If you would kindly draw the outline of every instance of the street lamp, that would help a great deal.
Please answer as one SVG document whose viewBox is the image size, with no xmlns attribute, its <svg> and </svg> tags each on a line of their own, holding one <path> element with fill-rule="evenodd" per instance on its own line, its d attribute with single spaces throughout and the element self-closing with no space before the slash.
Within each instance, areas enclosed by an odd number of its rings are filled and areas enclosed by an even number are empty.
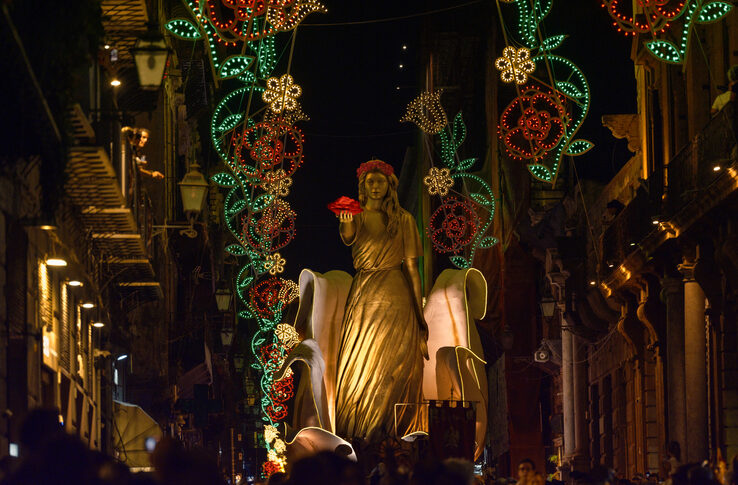
<svg viewBox="0 0 738 485">
<path fill-rule="evenodd" d="M 221 331 L 221 340 L 223 347 L 230 347 L 232 343 L 234 336 L 234 332 L 233 328 L 224 326 Z"/>
<path fill-rule="evenodd" d="M 209 185 L 202 173 L 199 170 L 199 165 L 194 162 L 179 184 L 184 212 L 189 215 L 197 216 L 201 211 Z"/>
<path fill-rule="evenodd" d="M 545 318 L 551 318 L 554 314 L 556 303 L 555 299 L 549 298 L 543 298 L 540 303 L 542 314 Z"/>
<path fill-rule="evenodd" d="M 138 38 L 131 52 L 134 58 L 141 88 L 147 90 L 157 90 L 161 85 L 168 58 L 169 50 L 163 37 L 157 28 L 155 23 L 149 23 L 147 32 Z"/>
<path fill-rule="evenodd" d="M 226 288 L 221 288 L 215 291 L 216 304 L 219 311 L 224 312 L 228 311 L 230 307 L 231 297 L 232 295 L 230 289 Z"/>
</svg>

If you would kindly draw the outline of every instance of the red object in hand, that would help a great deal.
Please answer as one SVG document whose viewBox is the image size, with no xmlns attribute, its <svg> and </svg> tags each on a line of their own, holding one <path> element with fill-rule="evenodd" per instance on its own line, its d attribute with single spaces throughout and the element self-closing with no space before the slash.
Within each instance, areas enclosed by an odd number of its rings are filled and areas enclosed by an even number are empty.
<svg viewBox="0 0 738 485">
<path fill-rule="evenodd" d="M 363 210 L 358 201 L 345 196 L 341 196 L 335 201 L 327 205 L 328 209 L 329 209 L 337 215 L 338 215 L 342 212 L 348 212 L 352 215 L 356 215 L 364 211 Z"/>
</svg>

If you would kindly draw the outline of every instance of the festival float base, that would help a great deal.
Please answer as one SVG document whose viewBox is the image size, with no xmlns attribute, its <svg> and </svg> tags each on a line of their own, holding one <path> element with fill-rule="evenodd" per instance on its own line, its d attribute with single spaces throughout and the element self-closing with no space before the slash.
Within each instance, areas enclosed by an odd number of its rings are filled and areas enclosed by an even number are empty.
<svg viewBox="0 0 738 485">
<path fill-rule="evenodd" d="M 331 271 L 323 274 L 304 269 L 299 278 L 300 301 L 294 325 L 302 339 L 290 352 L 281 368 L 273 375 L 277 381 L 292 371 L 296 387 L 290 422 L 285 423 L 282 435 L 287 439 L 287 464 L 322 451 L 334 451 L 353 460 L 359 459 L 365 467 L 393 456 L 409 465 L 431 454 L 437 456 L 455 452 L 439 449 L 429 450 L 428 434 L 422 431 L 404 437 L 388 436 L 382 441 L 368 443 L 355 439 L 350 442 L 335 434 L 336 368 L 343 317 L 352 277 L 344 271 Z M 439 442 L 459 446 L 474 442 L 468 453 L 477 459 L 484 446 L 487 421 L 488 391 L 484 357 L 475 321 L 483 317 L 486 310 L 487 287 L 483 275 L 476 269 L 460 270 L 446 270 L 439 276 L 428 297 L 423 314 L 429 327 L 428 349 L 430 358 L 425 361 L 423 380 L 423 397 L 437 407 L 433 401 L 467 401 L 466 407 L 459 407 L 473 423 L 472 429 L 465 434 L 461 419 L 457 419 L 458 430 L 448 421 L 441 425 L 432 419 L 440 413 L 431 413 L 431 434 L 443 429 L 444 436 L 430 435 L 430 443 Z M 401 405 L 429 406 L 425 403 L 397 403 Z M 467 414 L 471 408 L 475 413 Z"/>
</svg>

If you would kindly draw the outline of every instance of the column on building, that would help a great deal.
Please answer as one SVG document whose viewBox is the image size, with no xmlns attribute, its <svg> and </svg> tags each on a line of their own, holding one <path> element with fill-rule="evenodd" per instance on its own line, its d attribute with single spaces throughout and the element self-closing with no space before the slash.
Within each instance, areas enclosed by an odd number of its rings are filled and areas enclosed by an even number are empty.
<svg viewBox="0 0 738 485">
<path fill-rule="evenodd" d="M 694 262 L 686 261 L 678 267 L 683 276 L 684 292 L 684 348 L 685 370 L 686 437 L 685 444 L 682 450 L 686 462 L 700 462 L 708 457 L 708 423 L 707 416 L 708 410 L 707 385 L 706 345 L 705 306 L 705 295 L 702 289 L 694 277 Z"/>
<path fill-rule="evenodd" d="M 687 427 L 684 347 L 685 343 L 684 314 L 684 291 L 682 278 L 674 277 L 667 277 L 662 280 L 662 299 L 666 308 L 666 342 L 665 349 L 666 371 L 666 396 L 668 415 L 668 441 L 677 441 L 684 454 L 687 441 Z"/>
</svg>

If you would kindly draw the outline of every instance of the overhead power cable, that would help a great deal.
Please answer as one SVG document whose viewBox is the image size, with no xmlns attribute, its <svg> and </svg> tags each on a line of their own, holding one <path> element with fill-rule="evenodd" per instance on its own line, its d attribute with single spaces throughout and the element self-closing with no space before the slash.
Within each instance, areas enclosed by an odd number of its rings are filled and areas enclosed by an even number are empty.
<svg viewBox="0 0 738 485">
<path fill-rule="evenodd" d="M 358 25 L 378 23 L 383 23 L 420 17 L 439 13 L 462 8 L 475 4 L 481 3 L 484 0 L 472 0 L 472 1 L 449 7 L 431 10 L 423 12 L 401 16 L 392 17 L 360 21 L 338 22 L 334 23 L 304 23 L 299 24 L 303 27 L 320 27 L 337 26 Z"/>
</svg>

